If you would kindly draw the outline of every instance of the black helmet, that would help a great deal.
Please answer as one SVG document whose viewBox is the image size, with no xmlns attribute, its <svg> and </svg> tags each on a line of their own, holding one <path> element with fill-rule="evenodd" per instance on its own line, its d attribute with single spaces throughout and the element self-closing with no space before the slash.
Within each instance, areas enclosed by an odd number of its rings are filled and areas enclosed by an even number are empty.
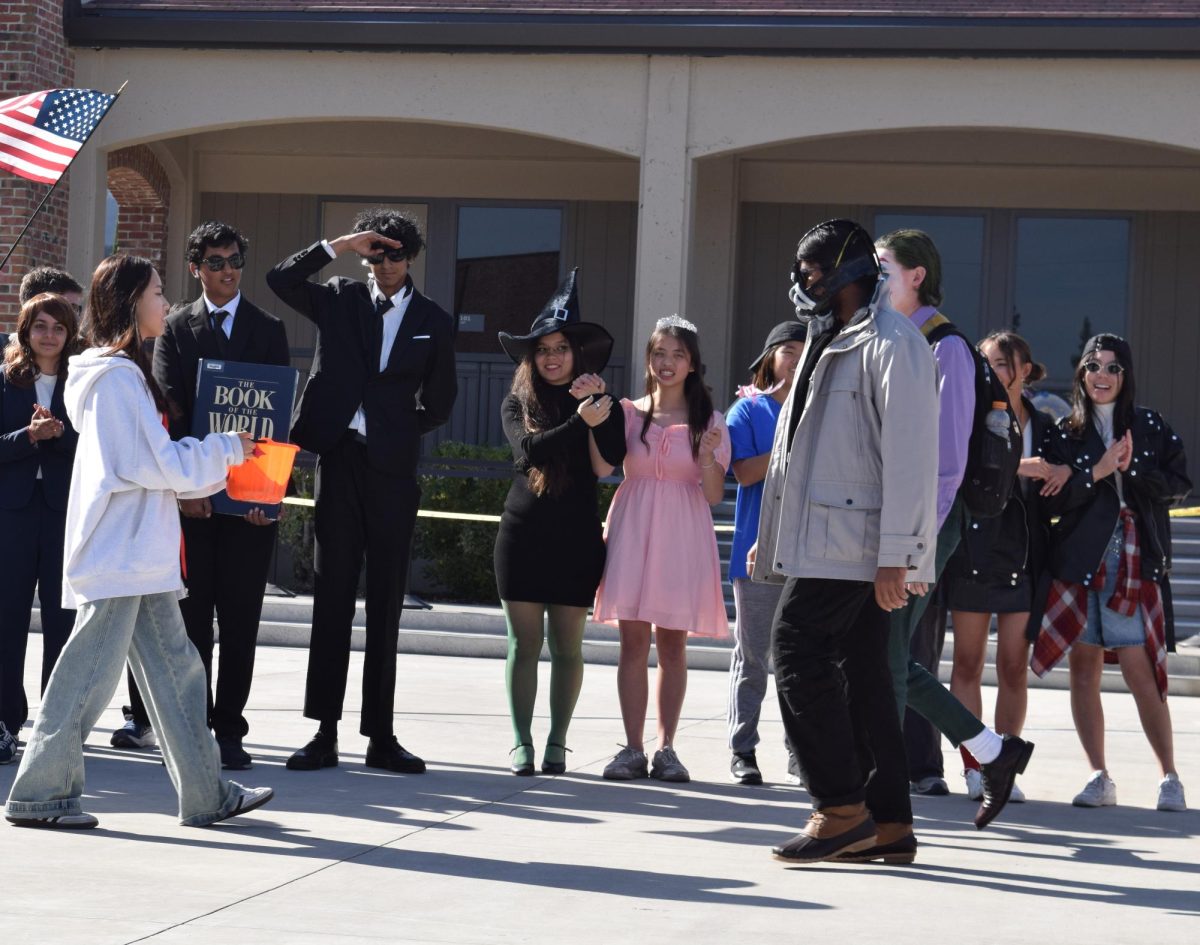
<svg viewBox="0 0 1200 945">
<path fill-rule="evenodd" d="M 848 285 L 866 279 L 877 281 L 881 270 L 872 237 L 861 225 L 849 219 L 836 219 L 821 223 L 809 230 L 800 240 L 791 274 L 792 287 L 788 295 L 795 305 L 798 315 L 811 317 L 824 314 L 830 309 L 837 294 Z M 801 285 L 800 263 L 804 259 L 820 265 L 822 277 L 809 287 Z"/>
</svg>

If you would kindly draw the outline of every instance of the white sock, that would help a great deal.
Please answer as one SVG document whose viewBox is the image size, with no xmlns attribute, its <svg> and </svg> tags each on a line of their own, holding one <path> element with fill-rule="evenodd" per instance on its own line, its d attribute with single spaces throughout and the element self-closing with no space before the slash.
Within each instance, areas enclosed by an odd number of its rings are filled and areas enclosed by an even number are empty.
<svg viewBox="0 0 1200 945">
<path fill-rule="evenodd" d="M 963 741 L 961 746 L 966 748 L 981 765 L 991 763 L 999 756 L 1003 743 L 1002 738 L 990 728 L 985 727 L 979 734 Z"/>
</svg>

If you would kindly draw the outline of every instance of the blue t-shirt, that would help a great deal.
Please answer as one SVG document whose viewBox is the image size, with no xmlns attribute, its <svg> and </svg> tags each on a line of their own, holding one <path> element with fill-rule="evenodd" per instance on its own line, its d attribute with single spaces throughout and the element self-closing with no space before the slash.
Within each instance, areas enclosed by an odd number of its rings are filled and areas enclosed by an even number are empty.
<svg viewBox="0 0 1200 945">
<path fill-rule="evenodd" d="M 729 410 L 726 417 L 732 449 L 731 463 L 770 452 L 782 405 L 769 395 L 760 395 L 756 397 L 739 399 Z M 759 482 L 749 487 L 738 486 L 735 511 L 734 529 L 729 569 L 729 581 L 747 578 L 746 555 L 757 538 L 763 483 Z"/>
</svg>

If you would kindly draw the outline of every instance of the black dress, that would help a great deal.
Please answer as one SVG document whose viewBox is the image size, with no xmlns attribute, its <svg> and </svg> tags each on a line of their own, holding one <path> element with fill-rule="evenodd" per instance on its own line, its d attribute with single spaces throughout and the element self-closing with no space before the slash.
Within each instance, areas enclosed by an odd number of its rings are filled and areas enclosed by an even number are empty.
<svg viewBox="0 0 1200 945">
<path fill-rule="evenodd" d="M 576 412 L 579 401 L 569 393 L 569 385 L 560 385 L 552 392 L 564 421 L 551 429 L 534 433 L 527 432 L 521 406 L 511 394 L 502 403 L 502 425 L 514 452 L 515 476 L 506 500 L 494 549 L 494 568 L 500 597 L 504 600 L 590 607 L 604 569 L 605 551 L 597 500 L 597 478 L 592 468 L 588 440 L 589 429 L 593 432 L 599 452 L 607 463 L 620 467 L 625 453 L 624 413 L 615 402 L 606 421 L 592 430 Z M 558 456 L 565 459 L 567 486 L 561 494 L 536 496 L 528 485 L 528 471 Z"/>
</svg>

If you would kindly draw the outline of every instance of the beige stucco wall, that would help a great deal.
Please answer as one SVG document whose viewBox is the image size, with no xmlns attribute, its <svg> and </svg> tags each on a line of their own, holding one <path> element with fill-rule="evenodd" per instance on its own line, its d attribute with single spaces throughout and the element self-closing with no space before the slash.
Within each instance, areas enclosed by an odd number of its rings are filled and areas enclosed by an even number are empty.
<svg viewBox="0 0 1200 945">
<path fill-rule="evenodd" d="M 822 59 L 737 57 L 260 52 L 149 50 L 78 50 L 78 83 L 108 89 L 130 79 L 130 87 L 72 170 L 70 266 L 89 272 L 101 247 L 105 150 L 152 141 L 173 167 L 172 241 L 178 241 L 202 190 L 638 201 L 639 217 L 631 358 L 636 362 L 653 318 L 677 310 L 691 315 L 702 328 L 713 388 L 727 390 L 738 204 L 744 201 L 1097 209 L 1192 209 L 1200 199 L 1200 123 L 1189 119 L 1200 96 L 1200 63 L 1181 60 Z"/>
</svg>

